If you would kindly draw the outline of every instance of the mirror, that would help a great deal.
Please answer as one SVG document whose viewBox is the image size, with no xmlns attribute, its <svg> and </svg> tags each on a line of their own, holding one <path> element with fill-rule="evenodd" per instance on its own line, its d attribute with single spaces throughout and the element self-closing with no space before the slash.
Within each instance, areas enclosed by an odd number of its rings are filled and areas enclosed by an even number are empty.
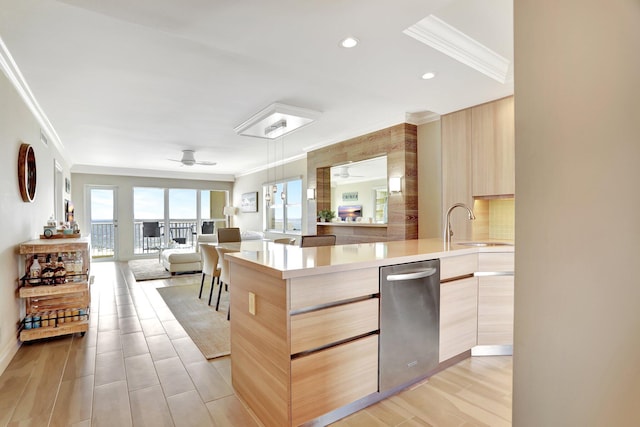
<svg viewBox="0 0 640 427">
<path fill-rule="evenodd" d="M 382 224 L 387 223 L 387 202 L 388 198 L 387 181 L 387 155 L 357 162 L 351 162 L 341 165 L 330 167 L 331 197 L 331 210 L 335 211 L 337 218 L 344 222 L 373 223 Z"/>
</svg>

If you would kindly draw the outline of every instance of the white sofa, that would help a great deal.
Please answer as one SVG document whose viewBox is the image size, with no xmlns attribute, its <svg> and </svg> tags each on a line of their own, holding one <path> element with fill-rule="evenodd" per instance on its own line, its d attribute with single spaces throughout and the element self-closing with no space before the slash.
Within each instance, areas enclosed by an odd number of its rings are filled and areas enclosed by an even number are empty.
<svg viewBox="0 0 640 427">
<path fill-rule="evenodd" d="M 195 248 L 184 248 L 167 249 L 163 251 L 160 258 L 164 268 L 172 274 L 183 272 L 198 272 L 202 271 L 202 266 L 201 255 L 199 249 L 199 245 L 205 243 L 217 243 L 217 235 L 213 234 L 202 234 L 198 236 Z M 264 238 L 264 234 L 260 232 L 250 231 L 241 233 L 241 240 L 258 240 Z"/>
</svg>

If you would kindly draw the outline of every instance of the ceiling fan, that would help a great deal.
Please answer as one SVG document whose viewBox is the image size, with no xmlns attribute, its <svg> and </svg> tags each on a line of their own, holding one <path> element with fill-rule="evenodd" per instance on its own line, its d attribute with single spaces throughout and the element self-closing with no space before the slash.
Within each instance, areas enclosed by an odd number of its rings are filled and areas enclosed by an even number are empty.
<svg viewBox="0 0 640 427">
<path fill-rule="evenodd" d="M 180 162 L 184 166 L 190 166 L 197 165 L 212 166 L 217 164 L 215 162 L 205 161 L 196 161 L 195 156 L 195 150 L 182 150 L 183 154 L 181 160 L 173 159 L 167 159 L 175 162 Z"/>
<path fill-rule="evenodd" d="M 347 166 L 342 166 L 339 168 L 339 172 L 333 174 L 334 177 L 346 178 L 355 177 L 365 177 L 361 175 L 351 175 L 349 172 L 349 167 Z"/>
</svg>

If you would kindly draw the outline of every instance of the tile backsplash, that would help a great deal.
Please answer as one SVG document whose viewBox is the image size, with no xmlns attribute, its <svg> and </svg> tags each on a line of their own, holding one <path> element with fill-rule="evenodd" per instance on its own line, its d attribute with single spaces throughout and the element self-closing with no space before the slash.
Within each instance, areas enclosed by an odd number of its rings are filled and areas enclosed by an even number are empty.
<svg viewBox="0 0 640 427">
<path fill-rule="evenodd" d="M 477 199 L 474 203 L 474 212 L 477 218 L 473 225 L 473 238 L 476 240 L 490 239 L 509 240 L 514 240 L 515 232 L 515 199 L 511 198 L 500 198 L 496 199 Z"/>
<path fill-rule="evenodd" d="M 515 224 L 515 199 L 494 199 L 489 201 L 489 238 L 494 239 L 514 240 Z"/>
</svg>

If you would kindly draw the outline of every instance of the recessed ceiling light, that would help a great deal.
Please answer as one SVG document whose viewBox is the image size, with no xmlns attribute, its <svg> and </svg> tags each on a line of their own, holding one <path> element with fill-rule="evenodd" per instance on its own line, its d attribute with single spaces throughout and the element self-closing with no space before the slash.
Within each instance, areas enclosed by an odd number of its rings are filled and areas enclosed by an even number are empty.
<svg viewBox="0 0 640 427">
<path fill-rule="evenodd" d="M 421 78 L 425 80 L 427 80 L 431 79 L 435 77 L 435 73 L 433 72 L 427 72 L 423 74 Z"/>
<path fill-rule="evenodd" d="M 351 48 L 355 47 L 358 43 L 358 41 L 356 38 L 352 37 L 347 37 L 341 41 L 340 45 L 345 48 Z"/>
</svg>

